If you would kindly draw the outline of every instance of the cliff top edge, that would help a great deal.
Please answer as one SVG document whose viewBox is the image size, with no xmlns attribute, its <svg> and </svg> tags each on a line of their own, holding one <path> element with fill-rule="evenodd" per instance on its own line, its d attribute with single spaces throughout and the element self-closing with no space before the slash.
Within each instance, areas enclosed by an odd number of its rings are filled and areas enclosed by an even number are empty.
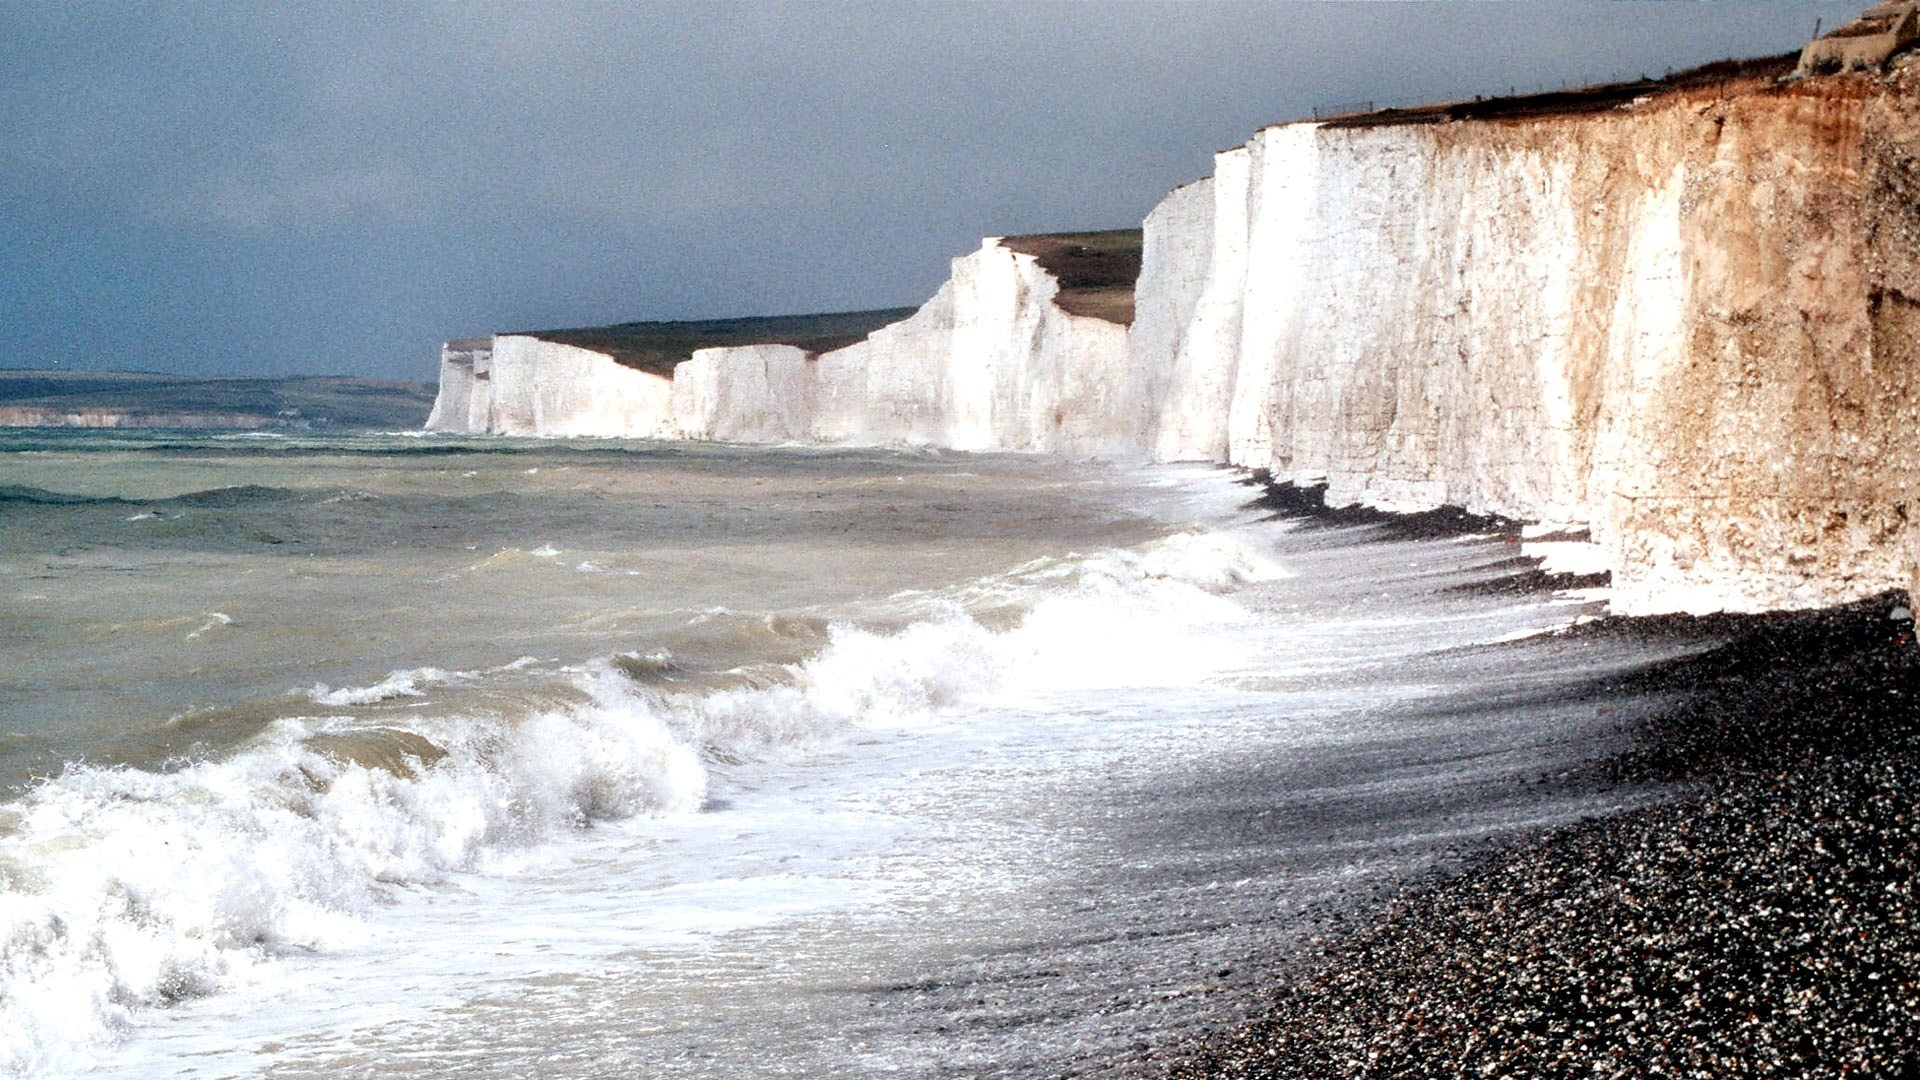
<svg viewBox="0 0 1920 1080">
<path fill-rule="evenodd" d="M 792 345 L 815 355 L 861 341 L 876 330 L 912 315 L 914 308 L 889 308 L 861 311 L 701 320 L 631 322 L 590 327 L 513 332 L 500 336 L 525 336 L 602 353 L 624 366 L 669 379 L 675 366 L 702 348 L 772 344 Z"/>
<path fill-rule="evenodd" d="M 1035 258 L 1042 269 L 1057 280 L 1060 290 L 1053 300 L 1056 306 L 1070 314 L 1095 318 L 1124 326 L 1131 325 L 1134 315 L 1134 293 L 1142 262 L 1143 230 L 1137 228 L 1088 232 L 1036 234 L 999 238 L 1000 246 Z"/>
<path fill-rule="evenodd" d="M 1615 109 L 1639 100 L 1711 89 L 1725 93 L 1751 92 L 1776 86 L 1794 71 L 1802 54 L 1795 52 L 1752 58 L 1728 58 L 1661 76 L 1528 93 L 1399 107 L 1345 109 L 1267 127 L 1281 127 L 1296 123 L 1317 123 L 1329 128 L 1359 128 L 1473 121 L 1547 120 L 1578 117 Z"/>
</svg>

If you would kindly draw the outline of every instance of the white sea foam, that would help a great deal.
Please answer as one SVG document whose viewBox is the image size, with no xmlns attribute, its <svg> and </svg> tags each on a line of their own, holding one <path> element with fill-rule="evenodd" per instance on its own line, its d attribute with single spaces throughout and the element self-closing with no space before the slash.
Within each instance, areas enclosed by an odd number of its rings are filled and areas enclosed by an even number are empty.
<svg viewBox="0 0 1920 1080">
<path fill-rule="evenodd" d="M 1186 583 L 1211 592 L 1221 593 L 1251 582 L 1269 581 L 1288 576 L 1287 572 L 1269 557 L 1255 550 L 1231 533 L 1202 531 L 1179 534 L 1148 548 L 1139 560 L 1139 572 L 1145 577 Z"/>
<path fill-rule="evenodd" d="M 494 854 L 544 840 L 591 822 L 653 811 L 688 811 L 699 807 L 707 779 L 696 755 L 612 675 L 603 672 L 582 680 L 588 701 L 512 722 L 448 721 L 420 730 L 445 757 L 416 758 L 396 769 L 369 767 L 316 748 L 319 721 L 285 721 L 231 759 L 161 773 L 81 767 L 36 788 L 10 809 L 0 851 L 0 1067 L 12 1073 L 72 1070 L 118 1031 L 134 1010 L 245 985 L 257 969 L 283 955 L 333 947 L 355 940 L 359 914 L 391 890 L 440 880 L 452 873 L 484 867 Z"/>
<path fill-rule="evenodd" d="M 369 686 L 332 688 L 324 684 L 316 685 L 306 693 L 314 703 L 331 706 L 363 706 L 402 697 L 415 698 L 425 697 L 425 686 L 456 681 L 468 677 L 460 673 L 451 673 L 431 666 L 393 672 L 380 681 Z"/>
<path fill-rule="evenodd" d="M 231 616 L 221 612 L 209 612 L 205 623 L 187 635 L 188 639 L 198 639 L 211 630 L 231 625 L 234 620 Z"/>
<path fill-rule="evenodd" d="M 246 986 L 287 955 L 346 947 L 359 938 L 363 914 L 396 891 L 490 868 L 505 854 L 556 839 L 594 821 L 699 809 L 706 795 L 702 750 L 733 760 L 818 744 L 841 732 L 963 721 L 974 708 L 1032 703 L 1073 688 L 1184 685 L 1246 661 L 1232 644 L 1249 614 L 1229 593 L 1282 571 L 1231 533 L 1188 533 L 1133 550 L 1042 560 L 944 597 L 917 601 L 919 617 L 894 630 L 835 624 L 818 654 L 728 689 L 689 693 L 639 683 L 610 659 L 573 674 L 572 703 L 510 717 L 412 715 L 408 731 L 369 730 L 338 719 L 285 720 L 233 756 L 164 773 L 79 767 L 36 788 L 6 811 L 0 843 L 0 1070 L 61 1072 L 78 1066 L 144 1008 Z M 426 667 L 396 671 L 371 686 L 311 689 L 315 703 L 341 708 L 421 695 L 433 684 L 486 677 Z"/>
<path fill-rule="evenodd" d="M 891 633 L 835 624 L 826 647 L 774 685 L 713 693 L 671 704 L 696 739 L 741 753 L 759 747 L 804 743 L 839 729 L 912 726 L 969 708 L 1029 700 L 1033 695 L 1081 689 L 1181 685 L 1249 663 L 1249 650 L 1229 632 L 1247 619 L 1247 611 L 1224 594 L 1247 583 L 1281 576 L 1285 571 L 1229 534 L 1182 534 L 1136 550 L 1034 562 L 939 603 L 940 611 Z M 969 611 L 974 606 L 990 609 L 1016 601 L 1026 610 L 1009 629 L 991 629 Z"/>
</svg>

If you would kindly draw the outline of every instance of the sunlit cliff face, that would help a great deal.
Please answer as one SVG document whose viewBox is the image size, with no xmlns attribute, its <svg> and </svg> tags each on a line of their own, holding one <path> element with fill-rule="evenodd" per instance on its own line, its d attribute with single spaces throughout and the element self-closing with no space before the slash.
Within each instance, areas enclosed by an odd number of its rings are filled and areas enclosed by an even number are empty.
<svg viewBox="0 0 1920 1080">
<path fill-rule="evenodd" d="M 1226 446 L 1227 459 L 1287 478 L 1326 478 L 1331 499 L 1411 509 L 1449 502 L 1526 519 L 1589 524 L 1613 564 L 1618 608 L 1815 606 L 1906 584 L 1907 488 L 1916 466 L 1902 433 L 1914 430 L 1911 281 L 1915 272 L 1913 207 L 1915 73 L 1909 70 L 1884 83 L 1864 76 L 1779 87 L 1763 79 L 1669 93 L 1598 112 L 1435 124 L 1270 129 L 1223 158 L 1213 200 L 1212 271 L 1200 284 L 1188 332 L 1176 347 L 1174 396 L 1184 404 L 1162 451 Z M 1166 224 L 1198 236 L 1206 213 L 1190 208 Z M 1150 264 L 1141 288 L 1160 287 Z"/>
<path fill-rule="evenodd" d="M 1920 323 L 1920 68 L 1859 75 L 1785 83 L 1750 75 L 1594 106 L 1460 121 L 1282 125 L 1217 158 L 1216 176 L 1173 192 L 1148 218 L 1132 330 L 1059 310 L 1056 284 L 1035 260 L 993 241 L 954 263 L 951 281 L 915 315 L 849 347 L 773 371 L 759 353 L 718 350 L 681 370 L 684 417 L 663 390 L 611 393 L 626 374 L 587 358 L 533 392 L 494 359 L 494 402 L 540 399 L 550 406 L 531 430 L 784 441 L 803 430 L 813 440 L 1223 461 L 1328 485 L 1328 500 L 1416 510 L 1443 504 L 1590 530 L 1613 571 L 1618 610 L 1813 607 L 1908 584 L 1919 391 L 1910 375 Z"/>
</svg>

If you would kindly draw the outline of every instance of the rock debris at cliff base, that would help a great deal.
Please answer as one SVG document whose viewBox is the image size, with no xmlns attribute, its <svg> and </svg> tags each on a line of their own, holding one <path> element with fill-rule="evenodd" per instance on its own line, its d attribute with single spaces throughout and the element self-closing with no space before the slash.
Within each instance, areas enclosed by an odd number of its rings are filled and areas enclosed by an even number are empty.
<svg viewBox="0 0 1920 1080">
<path fill-rule="evenodd" d="M 1691 698 L 1645 727 L 1633 750 L 1596 768 L 1601 779 L 1693 782 L 1683 797 L 1561 830 L 1399 895 L 1371 927 L 1340 940 L 1324 939 L 1319 958 L 1283 967 L 1265 1017 L 1215 1045 L 1174 1050 L 1167 1074 L 1178 1077 L 1487 1076 L 1908 1076 L 1920 1069 L 1920 914 L 1913 891 L 1920 854 L 1920 658 L 1908 623 L 1890 621 L 1886 599 L 1822 613 L 1748 619 L 1733 643 L 1696 658 L 1660 666 L 1639 679 L 1651 688 L 1691 688 Z M 1701 620 L 1611 620 L 1576 633 L 1681 633 Z"/>
</svg>

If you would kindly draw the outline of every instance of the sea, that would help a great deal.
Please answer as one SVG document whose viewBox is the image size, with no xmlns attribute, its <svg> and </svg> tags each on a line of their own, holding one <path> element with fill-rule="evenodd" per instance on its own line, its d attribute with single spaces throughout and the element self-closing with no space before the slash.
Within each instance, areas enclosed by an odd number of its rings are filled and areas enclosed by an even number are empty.
<svg viewBox="0 0 1920 1080">
<path fill-rule="evenodd" d="M 1414 535 L 1279 516 L 1250 477 L 1233 469 L 939 452 L 424 435 L 22 430 L 0 433 L 0 1076 L 613 1077 L 1116 1076 L 1246 1016 L 1274 975 L 1263 963 L 1343 932 L 1354 906 L 1498 842 L 1654 797 L 1577 779 L 1650 701 L 1629 697 L 1618 676 L 1676 648 L 1567 631 L 1600 611 L 1592 597 L 1505 586 L 1527 561 L 1512 534 Z"/>
</svg>

